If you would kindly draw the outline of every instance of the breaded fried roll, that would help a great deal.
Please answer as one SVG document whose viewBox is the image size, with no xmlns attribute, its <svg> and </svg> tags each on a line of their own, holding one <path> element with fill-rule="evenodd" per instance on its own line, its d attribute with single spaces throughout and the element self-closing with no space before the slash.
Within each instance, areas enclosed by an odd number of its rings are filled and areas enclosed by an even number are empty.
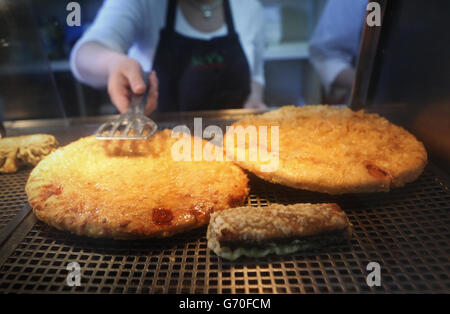
<svg viewBox="0 0 450 314">
<path fill-rule="evenodd" d="M 261 257 L 271 254 L 287 254 L 299 251 L 313 250 L 323 246 L 342 243 L 351 238 L 351 225 L 344 211 L 336 204 L 299 204 L 289 205 L 273 204 L 265 208 L 245 207 L 240 207 L 213 213 L 211 217 L 207 233 L 208 247 L 218 255 L 229 260 L 235 260 L 241 256 L 254 257 Z"/>
</svg>

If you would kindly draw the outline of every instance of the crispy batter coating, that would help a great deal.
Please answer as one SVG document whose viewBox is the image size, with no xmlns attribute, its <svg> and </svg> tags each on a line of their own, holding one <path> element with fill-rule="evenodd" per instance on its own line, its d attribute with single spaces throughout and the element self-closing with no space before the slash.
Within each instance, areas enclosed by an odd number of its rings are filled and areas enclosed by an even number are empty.
<svg viewBox="0 0 450 314">
<path fill-rule="evenodd" d="M 295 188 L 332 194 L 357 193 L 388 191 L 392 188 L 399 187 L 417 179 L 423 171 L 427 163 L 427 153 L 422 143 L 404 129 L 393 124 L 376 114 L 369 114 L 362 111 L 355 112 L 348 108 L 340 108 L 323 105 L 299 107 L 289 106 L 257 116 L 250 117 L 238 122 L 232 126 L 279 126 L 279 138 L 278 167 L 276 171 L 268 172 L 261 171 L 261 166 L 267 164 L 260 160 L 252 161 L 248 158 L 243 161 L 236 161 L 240 166 L 254 173 L 265 180 Z M 264 148 L 265 143 L 258 143 L 258 148 Z M 269 131 L 267 143 L 271 141 Z M 247 144 L 246 151 L 247 157 L 249 148 Z M 237 160 L 236 155 L 229 157 Z M 229 136 L 227 132 L 225 141 Z"/>
<path fill-rule="evenodd" d="M 345 213 L 337 204 L 311 204 L 307 203 L 290 205 L 273 204 L 267 207 L 258 208 L 249 206 L 245 207 L 238 207 L 225 211 L 212 214 L 209 227 L 208 237 L 215 238 L 221 243 L 245 242 L 248 243 L 263 243 L 269 241 L 275 241 L 292 238 L 298 238 L 330 233 L 349 229 L 349 222 Z"/>
<path fill-rule="evenodd" d="M 170 151 L 177 139 L 171 137 L 171 130 L 165 130 L 155 134 L 152 138 L 146 141 L 99 141 L 92 137 L 83 138 L 50 154 L 32 171 L 26 186 L 28 199 L 37 217 L 56 228 L 80 235 L 121 239 L 131 239 L 155 237 L 166 237 L 202 226 L 208 223 L 211 211 L 219 211 L 241 205 L 245 200 L 249 192 L 247 175 L 231 162 L 183 161 L 174 161 Z"/>
<path fill-rule="evenodd" d="M 55 150 L 58 146 L 58 142 L 52 135 L 44 134 L 36 134 L 30 135 L 4 138 L 0 139 L 0 173 L 12 173 L 18 171 L 20 168 L 28 166 L 34 166 L 46 156 Z"/>
<path fill-rule="evenodd" d="M 258 208 L 252 207 L 240 207 L 212 214 L 207 233 L 208 247 L 218 255 L 230 259 L 235 259 L 242 255 L 258 257 L 273 253 L 283 254 L 311 248 L 318 244 L 318 240 L 325 242 L 329 239 L 338 237 L 341 241 L 351 237 L 351 225 L 344 211 L 336 204 L 297 204 L 289 205 L 273 204 L 267 207 Z"/>
</svg>

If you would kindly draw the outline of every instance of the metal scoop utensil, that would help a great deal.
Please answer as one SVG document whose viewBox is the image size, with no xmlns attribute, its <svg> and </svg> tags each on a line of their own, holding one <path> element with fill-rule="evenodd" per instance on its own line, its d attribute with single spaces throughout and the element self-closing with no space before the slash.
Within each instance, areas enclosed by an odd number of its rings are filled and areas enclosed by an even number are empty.
<svg viewBox="0 0 450 314">
<path fill-rule="evenodd" d="M 141 95 L 134 94 L 132 97 L 129 109 L 126 113 L 122 114 L 115 120 L 102 124 L 97 130 L 95 134 L 96 139 L 101 140 L 144 140 L 149 138 L 154 135 L 158 128 L 157 124 L 151 119 L 144 115 L 144 110 L 148 94 L 150 88 L 148 87 L 145 93 Z M 146 80 L 146 85 L 148 86 L 148 82 Z"/>
</svg>

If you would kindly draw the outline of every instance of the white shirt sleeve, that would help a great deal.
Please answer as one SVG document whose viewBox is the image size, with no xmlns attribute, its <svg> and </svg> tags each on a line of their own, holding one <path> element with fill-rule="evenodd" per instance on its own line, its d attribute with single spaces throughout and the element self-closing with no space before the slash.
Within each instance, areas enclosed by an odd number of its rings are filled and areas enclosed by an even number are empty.
<svg viewBox="0 0 450 314">
<path fill-rule="evenodd" d="M 75 57 L 79 49 L 84 43 L 91 42 L 97 42 L 115 51 L 125 54 L 127 54 L 135 39 L 139 37 L 141 32 L 144 19 L 142 7 L 140 7 L 141 1 L 106 0 L 103 4 L 96 17 L 91 27 L 84 33 L 82 38 L 78 41 L 72 50 L 70 60 L 72 72 L 78 80 L 85 81 L 81 76 L 75 64 Z M 98 86 L 104 84 L 104 82 L 99 82 Z"/>
<path fill-rule="evenodd" d="M 359 53 L 359 48 L 367 4 L 367 0 L 329 0 L 324 10 L 321 18 L 310 41 L 310 59 L 312 63 L 319 75 L 327 93 L 329 92 L 331 87 L 339 73 L 346 68 L 353 67 L 356 59 Z"/>
<path fill-rule="evenodd" d="M 260 84 L 264 86 L 265 85 L 264 62 L 264 53 L 266 44 L 265 40 L 264 17 L 263 8 L 260 4 L 255 11 L 255 16 L 253 20 L 255 24 L 255 35 L 252 43 L 254 46 L 253 60 L 254 58 L 253 66 L 251 67 L 252 81 Z"/>
</svg>

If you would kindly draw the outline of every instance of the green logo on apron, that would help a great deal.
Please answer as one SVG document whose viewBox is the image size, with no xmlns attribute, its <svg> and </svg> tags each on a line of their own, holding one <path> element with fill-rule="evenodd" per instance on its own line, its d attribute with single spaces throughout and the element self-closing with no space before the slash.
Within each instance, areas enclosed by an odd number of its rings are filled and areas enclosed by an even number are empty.
<svg viewBox="0 0 450 314">
<path fill-rule="evenodd" d="M 211 65 L 218 65 L 223 64 L 224 60 L 223 56 L 216 52 L 212 52 L 202 56 L 192 56 L 190 66 L 193 67 L 199 67 Z"/>
</svg>

